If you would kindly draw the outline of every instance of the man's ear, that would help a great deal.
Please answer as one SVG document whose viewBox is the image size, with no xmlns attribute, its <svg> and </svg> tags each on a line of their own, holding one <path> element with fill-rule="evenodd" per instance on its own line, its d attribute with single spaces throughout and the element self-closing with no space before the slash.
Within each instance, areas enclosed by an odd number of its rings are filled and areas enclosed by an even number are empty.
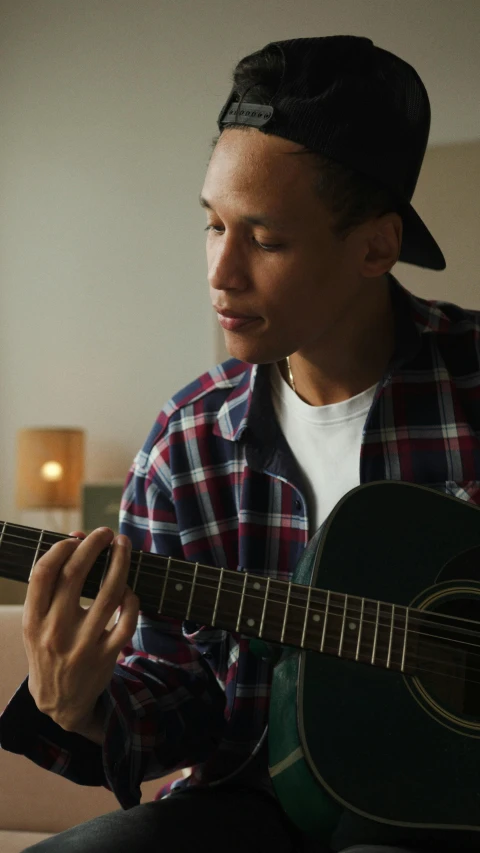
<svg viewBox="0 0 480 853">
<path fill-rule="evenodd" d="M 392 268 L 398 260 L 401 249 L 403 230 L 403 222 L 399 214 L 395 212 L 390 212 L 366 224 L 363 262 L 361 272 L 364 277 L 368 278 L 381 276 Z"/>
</svg>

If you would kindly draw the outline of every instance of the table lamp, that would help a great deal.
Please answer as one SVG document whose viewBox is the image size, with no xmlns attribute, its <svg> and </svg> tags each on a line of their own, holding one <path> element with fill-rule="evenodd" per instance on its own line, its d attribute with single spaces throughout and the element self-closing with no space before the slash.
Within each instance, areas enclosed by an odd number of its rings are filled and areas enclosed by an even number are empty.
<svg viewBox="0 0 480 853">
<path fill-rule="evenodd" d="M 84 430 L 72 428 L 24 428 L 17 432 L 17 455 L 16 504 L 19 509 L 70 510 L 79 509 L 81 502 L 81 488 L 84 472 Z"/>
</svg>

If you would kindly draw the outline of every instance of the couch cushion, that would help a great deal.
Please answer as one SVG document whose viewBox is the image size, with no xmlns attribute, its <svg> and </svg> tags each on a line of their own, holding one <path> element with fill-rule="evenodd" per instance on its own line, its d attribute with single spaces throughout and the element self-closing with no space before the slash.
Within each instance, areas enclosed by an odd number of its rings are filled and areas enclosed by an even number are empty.
<svg viewBox="0 0 480 853">
<path fill-rule="evenodd" d="M 52 833 L 40 833 L 36 832 L 12 831 L 0 830 L 0 847 L 1 853 L 22 853 L 27 848 L 39 842 L 52 836 Z"/>
</svg>

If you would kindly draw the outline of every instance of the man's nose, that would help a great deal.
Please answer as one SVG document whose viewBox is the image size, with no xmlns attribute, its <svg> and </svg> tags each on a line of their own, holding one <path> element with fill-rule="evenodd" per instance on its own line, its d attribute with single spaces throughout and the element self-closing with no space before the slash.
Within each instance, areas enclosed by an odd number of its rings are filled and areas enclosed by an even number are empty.
<svg viewBox="0 0 480 853">
<path fill-rule="evenodd" d="M 218 240 L 217 244 L 207 251 L 208 275 L 208 280 L 211 287 L 216 290 L 245 289 L 248 285 L 248 276 L 246 260 L 238 244 L 234 239 L 224 236 Z"/>
</svg>

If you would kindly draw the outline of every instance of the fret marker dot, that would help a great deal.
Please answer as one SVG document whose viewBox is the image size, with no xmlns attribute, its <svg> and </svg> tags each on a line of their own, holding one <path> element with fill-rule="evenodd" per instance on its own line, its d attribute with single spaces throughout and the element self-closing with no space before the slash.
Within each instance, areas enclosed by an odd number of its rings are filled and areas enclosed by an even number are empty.
<svg viewBox="0 0 480 853">
<path fill-rule="evenodd" d="M 249 627 L 253 627 L 255 624 L 255 620 L 254 620 L 250 618 L 250 619 L 247 620 L 247 624 Z"/>
<path fill-rule="evenodd" d="M 318 622 L 319 622 L 321 617 L 320 616 L 319 614 L 314 614 L 313 617 L 313 621 Z"/>
<path fill-rule="evenodd" d="M 175 588 L 177 591 L 181 591 L 183 589 L 183 585 L 181 583 L 177 583 L 175 586 Z"/>
<path fill-rule="evenodd" d="M 355 622 L 349 622 L 348 626 L 350 630 L 355 630 L 356 628 L 357 627 Z"/>
<path fill-rule="evenodd" d="M 260 590 L 261 588 L 261 587 L 260 583 L 256 582 L 253 584 L 253 588 L 256 590 Z"/>
</svg>

